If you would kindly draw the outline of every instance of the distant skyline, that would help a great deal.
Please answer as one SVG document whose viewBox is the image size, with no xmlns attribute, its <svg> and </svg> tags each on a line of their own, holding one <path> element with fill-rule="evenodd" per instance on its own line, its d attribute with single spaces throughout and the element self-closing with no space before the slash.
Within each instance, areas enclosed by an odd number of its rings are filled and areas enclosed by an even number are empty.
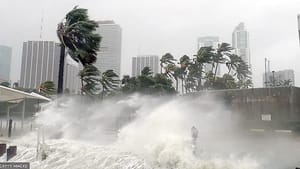
<svg viewBox="0 0 300 169">
<path fill-rule="evenodd" d="M 18 80 L 20 76 L 22 45 L 22 41 L 35 40 L 40 40 L 41 24 L 42 22 L 42 39 L 58 41 L 56 34 L 56 29 L 57 23 L 61 21 L 67 12 L 71 10 L 75 5 L 87 9 L 92 19 L 97 20 L 113 20 L 121 26 L 123 35 L 122 40 L 122 74 L 131 74 L 131 58 L 140 54 L 145 54 L 149 53 L 161 56 L 168 52 L 178 58 L 187 53 L 190 57 L 196 53 L 197 45 L 196 47 L 197 37 L 212 35 L 216 35 L 220 37 L 220 42 L 224 42 L 231 43 L 231 39 L 232 31 L 237 24 L 241 22 L 245 23 L 250 34 L 251 54 L 251 59 L 253 75 L 253 80 L 256 87 L 262 87 L 262 75 L 264 71 L 264 58 L 267 57 L 271 62 L 271 70 L 293 69 L 295 73 L 295 82 L 296 86 L 300 86 L 300 68 L 298 64 L 300 61 L 300 54 L 297 16 L 300 12 L 300 0 L 237 0 L 166 0 L 130 0 L 126 1 L 122 0 L 66 0 L 62 1 L 54 0 L 28 0 L 24 1 L 16 0 L 2 0 L 0 7 L 0 15 L 6 17 L 1 17 L 0 45 L 12 46 L 13 50 L 12 67 L 11 76 L 13 81 Z"/>
</svg>

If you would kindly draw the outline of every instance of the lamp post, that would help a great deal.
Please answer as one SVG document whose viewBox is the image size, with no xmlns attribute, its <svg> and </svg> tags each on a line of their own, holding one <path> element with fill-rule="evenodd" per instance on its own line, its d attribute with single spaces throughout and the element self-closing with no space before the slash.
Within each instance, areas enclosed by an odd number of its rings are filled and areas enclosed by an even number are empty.
<svg viewBox="0 0 300 169">
<path fill-rule="evenodd" d="M 272 77 L 273 83 L 273 87 L 275 87 L 275 71 L 272 71 L 272 73 L 273 79 Z"/>
</svg>

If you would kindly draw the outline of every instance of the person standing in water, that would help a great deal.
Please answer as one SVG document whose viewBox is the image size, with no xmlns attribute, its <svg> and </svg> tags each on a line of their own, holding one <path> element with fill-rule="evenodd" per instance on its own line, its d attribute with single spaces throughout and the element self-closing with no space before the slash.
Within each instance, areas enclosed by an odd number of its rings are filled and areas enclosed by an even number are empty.
<svg viewBox="0 0 300 169">
<path fill-rule="evenodd" d="M 191 129 L 192 141 L 193 150 L 193 154 L 196 154 L 196 144 L 198 136 L 198 130 L 194 125 Z"/>
</svg>

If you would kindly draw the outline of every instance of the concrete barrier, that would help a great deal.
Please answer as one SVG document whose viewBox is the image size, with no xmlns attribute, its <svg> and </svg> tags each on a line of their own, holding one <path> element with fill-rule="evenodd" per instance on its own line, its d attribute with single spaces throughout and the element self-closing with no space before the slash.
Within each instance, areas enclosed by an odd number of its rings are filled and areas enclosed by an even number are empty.
<svg viewBox="0 0 300 169">
<path fill-rule="evenodd" d="M 0 155 L 1 157 L 4 153 L 5 155 L 6 149 L 6 144 L 0 144 Z"/>
<path fill-rule="evenodd" d="M 13 157 L 17 155 L 17 146 L 9 146 L 9 148 L 7 150 L 7 161 L 8 161 Z"/>
</svg>

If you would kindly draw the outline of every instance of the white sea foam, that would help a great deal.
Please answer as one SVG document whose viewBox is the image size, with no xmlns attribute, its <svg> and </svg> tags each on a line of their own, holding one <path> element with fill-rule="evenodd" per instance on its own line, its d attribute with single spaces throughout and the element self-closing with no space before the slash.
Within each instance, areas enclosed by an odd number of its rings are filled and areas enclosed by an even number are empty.
<svg viewBox="0 0 300 169">
<path fill-rule="evenodd" d="M 17 140 L 13 144 L 18 145 L 18 155 L 11 161 L 30 161 L 32 169 L 67 169 L 71 168 L 110 169 L 145 169 L 150 168 L 159 169 L 254 169 L 271 168 L 276 168 L 268 158 L 268 154 L 264 153 L 260 154 L 256 152 L 262 151 L 261 140 L 252 142 L 247 138 L 242 138 L 231 128 L 236 127 L 230 117 L 230 112 L 219 102 L 209 96 L 193 98 L 185 97 L 176 98 L 166 97 L 156 98 L 137 95 L 120 100 L 111 100 L 100 103 L 83 104 L 82 100 L 66 98 L 59 102 L 60 106 L 56 103 L 52 103 L 42 112 L 37 117 L 37 123 L 44 126 L 47 146 L 46 152 L 47 156 L 46 160 L 36 160 L 36 133 L 31 133 Z M 191 143 L 190 130 L 192 126 L 196 126 L 199 131 L 196 154 L 193 153 L 193 148 Z M 265 151 L 272 154 L 273 147 L 269 146 Z"/>
</svg>

